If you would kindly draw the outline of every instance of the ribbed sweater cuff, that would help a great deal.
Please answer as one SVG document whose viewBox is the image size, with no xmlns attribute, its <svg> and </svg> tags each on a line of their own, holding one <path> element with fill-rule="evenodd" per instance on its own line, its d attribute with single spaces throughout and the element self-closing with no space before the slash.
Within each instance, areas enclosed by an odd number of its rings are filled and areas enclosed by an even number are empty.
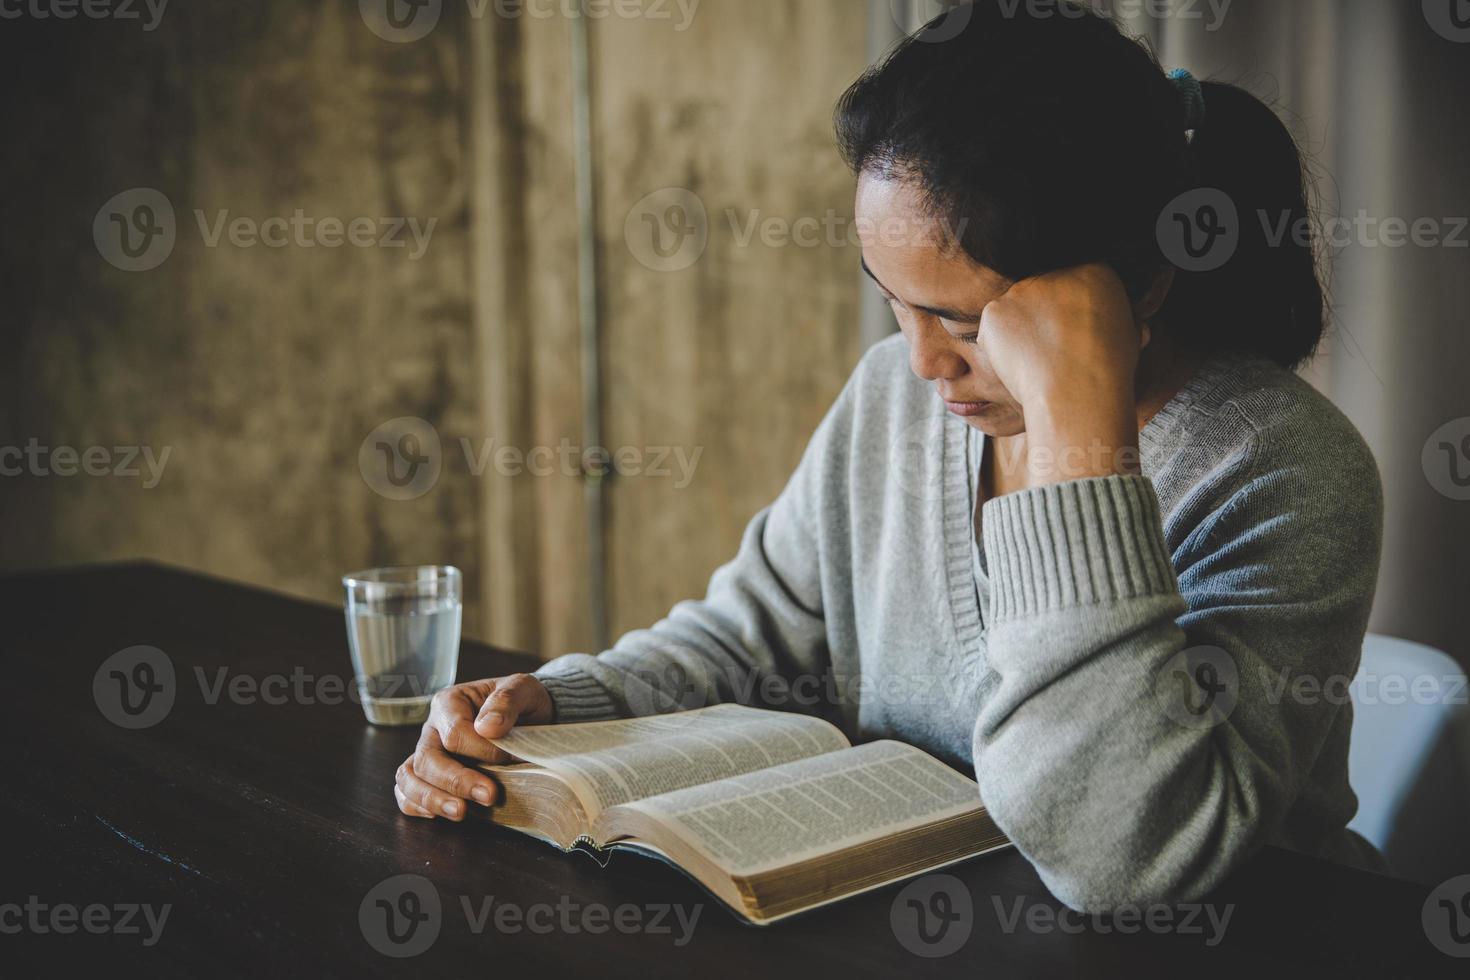
<svg viewBox="0 0 1470 980">
<path fill-rule="evenodd" d="M 992 620 L 1021 618 L 1055 610 L 1177 591 L 1177 582 L 1164 540 L 1157 498 L 1151 482 L 1142 476 L 1112 476 L 1050 485 L 996 498 L 985 503 L 982 512 L 984 545 L 993 585 Z"/>
<path fill-rule="evenodd" d="M 609 720 L 621 717 L 616 705 L 604 686 L 593 676 L 579 669 L 549 666 L 534 672 L 550 695 L 554 706 L 556 723 Z"/>
</svg>

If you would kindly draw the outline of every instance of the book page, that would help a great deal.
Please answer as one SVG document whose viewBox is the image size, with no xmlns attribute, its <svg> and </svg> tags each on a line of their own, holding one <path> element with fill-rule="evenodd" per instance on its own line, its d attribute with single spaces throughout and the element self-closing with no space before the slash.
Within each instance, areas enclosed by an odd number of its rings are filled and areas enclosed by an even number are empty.
<svg viewBox="0 0 1470 980">
<path fill-rule="evenodd" d="M 834 725 L 810 716 L 725 704 L 691 711 L 614 721 L 517 728 L 494 743 L 517 758 L 543 766 L 567 779 L 589 810 L 589 819 L 606 807 L 846 748 L 850 743 Z"/>
<path fill-rule="evenodd" d="M 721 867 L 736 875 L 748 875 L 823 855 L 952 816 L 981 809 L 978 785 L 915 747 L 892 741 L 879 741 L 633 802 L 627 806 L 656 817 Z"/>
</svg>

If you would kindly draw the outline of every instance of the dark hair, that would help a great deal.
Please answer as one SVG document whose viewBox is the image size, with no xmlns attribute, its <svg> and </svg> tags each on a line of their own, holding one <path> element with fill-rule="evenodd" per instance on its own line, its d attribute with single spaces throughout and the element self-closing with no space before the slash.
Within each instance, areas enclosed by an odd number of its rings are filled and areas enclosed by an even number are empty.
<svg viewBox="0 0 1470 980">
<path fill-rule="evenodd" d="M 937 217 L 972 259 L 1013 280 L 1099 260 L 1112 264 L 1135 299 L 1164 265 L 1177 265 L 1176 282 L 1157 320 L 1170 335 L 1198 350 L 1243 350 L 1292 368 L 1312 356 L 1324 331 L 1325 303 L 1316 257 L 1302 156 L 1287 128 L 1268 106 L 1240 87 L 1203 82 L 1205 116 L 1191 143 L 1186 137 L 1186 101 L 1148 48 L 1124 35 L 1113 22 L 1081 6 L 1038 11 L 1033 4 L 978 1 L 942 15 L 907 39 L 845 92 L 835 112 L 839 146 L 852 170 L 915 181 Z M 1187 271 L 1168 259 L 1158 231 L 1162 214 L 1180 195 L 1203 187 L 1223 192 L 1237 209 L 1239 241 L 1227 262 L 1209 271 Z"/>
</svg>

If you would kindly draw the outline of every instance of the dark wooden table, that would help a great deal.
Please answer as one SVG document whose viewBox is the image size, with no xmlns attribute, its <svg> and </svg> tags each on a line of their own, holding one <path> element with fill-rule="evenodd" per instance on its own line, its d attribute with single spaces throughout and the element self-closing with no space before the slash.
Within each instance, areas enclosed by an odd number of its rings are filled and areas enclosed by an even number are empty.
<svg viewBox="0 0 1470 980">
<path fill-rule="evenodd" d="M 6 692 L 6 786 L 0 792 L 0 971 L 9 976 L 70 974 L 86 966 L 116 975 L 366 976 L 404 972 L 430 976 L 757 976 L 771 970 L 811 977 L 949 975 L 974 977 L 1418 976 L 1470 974 L 1470 961 L 1449 959 L 1427 941 L 1420 919 L 1428 888 L 1340 868 L 1280 851 L 1266 851 L 1237 875 L 1211 904 L 1233 910 L 1223 940 L 1178 931 L 1120 934 L 1105 923 L 1045 921 L 1061 908 L 1015 851 L 988 856 L 953 869 L 973 899 L 968 939 L 952 955 L 921 958 L 912 947 L 914 927 L 891 918 L 897 887 L 763 929 L 744 926 L 676 871 L 633 855 L 616 856 L 607 868 L 486 824 L 452 825 L 404 818 L 397 812 L 390 789 L 395 767 L 411 751 L 416 730 L 371 728 L 343 691 L 351 677 L 341 610 L 146 563 L 0 577 L 3 653 L 12 686 Z M 104 660 L 126 647 L 148 645 L 164 651 L 176 670 L 174 703 L 161 722 L 129 731 L 109 721 L 99 707 L 92 682 Z M 368 894 L 391 876 L 417 874 L 439 895 L 434 943 L 413 958 L 389 958 L 370 943 L 358 916 Z M 141 913 L 131 923 L 140 930 L 87 932 L 63 910 L 104 906 L 107 924 L 122 926 L 127 905 L 171 908 L 155 942 Z M 509 672 L 534 666 L 530 658 L 465 643 L 461 679 Z M 671 931 L 622 932 L 637 923 L 652 927 L 657 907 L 702 905 L 690 940 L 670 916 Z M 530 917 L 497 930 L 494 913 L 480 932 L 476 920 L 489 900 L 492 909 L 509 904 Z M 223 672 L 242 696 L 212 695 Z M 93 908 L 93 928 L 102 930 L 104 911 Z M 609 919 L 580 918 L 605 907 Z"/>
</svg>

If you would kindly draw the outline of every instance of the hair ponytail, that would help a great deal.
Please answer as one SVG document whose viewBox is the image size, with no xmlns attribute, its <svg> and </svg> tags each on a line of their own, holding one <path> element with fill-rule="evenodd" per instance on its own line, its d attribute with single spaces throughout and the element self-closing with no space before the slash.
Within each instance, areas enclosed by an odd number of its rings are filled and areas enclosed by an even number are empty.
<svg viewBox="0 0 1470 980">
<path fill-rule="evenodd" d="M 1189 148 L 1195 187 L 1220 193 L 1233 205 L 1235 230 L 1225 229 L 1231 248 L 1217 266 L 1204 271 L 1177 270 L 1175 283 L 1159 318 L 1205 349 L 1238 349 L 1258 354 L 1290 368 L 1312 357 L 1324 333 L 1326 306 L 1302 155 L 1288 129 L 1270 108 L 1243 88 L 1216 82 L 1204 82 L 1204 118 Z"/>
</svg>

